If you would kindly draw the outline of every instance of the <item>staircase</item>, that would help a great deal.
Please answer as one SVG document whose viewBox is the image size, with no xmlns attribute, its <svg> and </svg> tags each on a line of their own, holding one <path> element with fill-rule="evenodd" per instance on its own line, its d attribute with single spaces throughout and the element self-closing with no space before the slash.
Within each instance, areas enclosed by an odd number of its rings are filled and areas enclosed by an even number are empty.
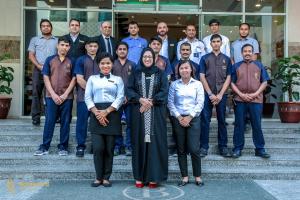
<svg viewBox="0 0 300 200">
<path fill-rule="evenodd" d="M 65 157 L 58 156 L 56 146 L 59 140 L 59 125 L 56 127 L 49 155 L 41 156 L 33 156 L 33 154 L 42 140 L 42 136 L 43 126 L 39 127 L 35 127 L 31 125 L 31 120 L 27 119 L 11 119 L 7 120 L 0 120 L 0 179 L 22 179 L 26 178 L 43 179 L 71 179 L 76 180 L 89 179 L 93 179 L 95 175 L 93 163 L 93 158 L 91 154 L 86 153 L 84 158 L 77 158 L 74 153 L 76 145 L 75 134 L 75 120 L 71 123 L 70 146 L 69 144 L 70 155 Z M 264 159 L 254 156 L 254 147 L 252 141 L 252 134 L 250 128 L 246 131 L 245 138 L 245 146 L 242 157 L 236 159 L 220 157 L 217 153 L 217 129 L 216 122 L 214 119 L 211 124 L 210 144 L 209 155 L 202 160 L 203 179 L 289 179 L 300 180 L 300 124 L 283 124 L 278 121 L 264 121 L 262 125 L 266 143 L 266 149 L 271 155 L 271 159 Z M 114 160 L 112 179 L 116 180 L 133 179 L 131 168 L 131 158 L 124 156 L 116 156 Z M 179 179 L 180 174 L 176 156 L 169 156 L 169 180 Z M 228 119 L 228 145 L 232 148 L 232 136 L 233 130 L 232 119 Z M 189 159 L 189 172 L 191 175 L 191 164 Z M 170 124 L 168 122 L 168 131 L 171 132 Z M 87 143 L 90 144 L 90 136 Z"/>
</svg>

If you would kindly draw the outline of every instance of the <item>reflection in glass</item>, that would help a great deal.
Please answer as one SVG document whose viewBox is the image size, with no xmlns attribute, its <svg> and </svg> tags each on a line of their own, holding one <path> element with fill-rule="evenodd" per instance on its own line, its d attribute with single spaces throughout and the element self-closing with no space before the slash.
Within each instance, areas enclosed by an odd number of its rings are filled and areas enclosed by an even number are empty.
<svg viewBox="0 0 300 200">
<path fill-rule="evenodd" d="M 272 66 L 272 64 L 276 59 L 284 56 L 284 16 L 246 16 L 246 22 L 250 24 L 251 26 L 252 37 L 256 38 L 259 42 L 261 53 L 261 60 L 264 65 L 268 66 Z"/>
<path fill-rule="evenodd" d="M 67 6 L 67 0 L 25 0 L 25 6 L 40 7 L 45 7 L 52 8 L 50 7 L 66 8 Z"/>
<path fill-rule="evenodd" d="M 164 0 L 160 0 L 159 3 L 159 8 L 160 10 L 171 11 L 175 11 L 179 10 L 186 11 L 198 11 L 199 9 L 199 0 Z"/>
<path fill-rule="evenodd" d="M 284 10 L 285 4 L 285 0 L 246 0 L 245 2 L 246 8 L 246 12 L 257 12 L 272 13 L 270 12 L 277 13 L 283 13 L 285 9 Z"/>
<path fill-rule="evenodd" d="M 92 8 L 97 9 L 95 8 L 106 9 L 111 9 L 112 7 L 112 0 L 71 0 L 71 7 L 74 8 Z"/>
<path fill-rule="evenodd" d="M 81 23 L 81 33 L 88 36 L 95 36 L 100 34 L 99 30 L 99 26 L 101 22 L 106 21 L 111 21 L 112 19 L 112 17 L 111 12 L 96 12 L 76 11 L 71 11 L 70 15 L 72 19 L 73 18 L 79 19 Z"/>
<path fill-rule="evenodd" d="M 242 10 L 242 1 L 240 0 L 221 0 L 223 1 L 217 0 L 203 0 L 202 3 L 202 10 L 206 12 L 241 12 Z"/>
<path fill-rule="evenodd" d="M 209 21 L 212 19 L 218 19 L 220 22 L 220 34 L 227 36 L 229 39 L 231 43 L 239 37 L 238 25 L 242 22 L 242 16 L 238 15 L 230 15 L 232 16 L 224 15 L 204 15 L 204 20 L 202 37 L 204 38 L 206 36 L 211 34 L 211 32 L 209 26 Z"/>
<path fill-rule="evenodd" d="M 118 10 L 155 10 L 156 4 L 156 0 L 115 0 L 115 8 Z"/>
</svg>

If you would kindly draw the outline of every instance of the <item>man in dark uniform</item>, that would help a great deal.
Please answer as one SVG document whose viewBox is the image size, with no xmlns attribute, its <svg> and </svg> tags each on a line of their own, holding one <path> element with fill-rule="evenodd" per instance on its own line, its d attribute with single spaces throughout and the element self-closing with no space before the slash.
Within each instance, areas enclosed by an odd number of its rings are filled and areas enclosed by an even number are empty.
<svg viewBox="0 0 300 200">
<path fill-rule="evenodd" d="M 219 34 L 215 34 L 211 36 L 211 45 L 214 51 L 203 56 L 200 62 L 200 79 L 204 87 L 205 91 L 205 98 L 204 107 L 201 114 L 201 124 L 200 147 L 200 154 L 202 157 L 206 157 L 209 146 L 209 133 L 210 123 L 212 115 L 212 110 L 215 105 L 216 108 L 217 117 L 218 123 L 218 147 L 220 155 L 226 157 L 230 157 L 231 155 L 227 147 L 227 130 L 225 121 L 225 117 L 227 96 L 227 90 L 230 84 L 231 78 L 230 79 L 232 66 L 230 58 L 221 52 L 220 50 L 222 43 L 222 38 Z"/>
<path fill-rule="evenodd" d="M 110 54 L 115 58 L 116 56 L 115 50 L 116 48 L 116 43 L 115 38 L 111 36 L 112 32 L 112 27 L 110 22 L 108 21 L 103 21 L 100 26 L 100 30 L 101 34 L 94 38 L 98 41 L 99 45 L 98 54 L 99 54 L 102 52 L 106 52 Z"/>
<path fill-rule="evenodd" d="M 74 68 L 72 59 L 66 56 L 70 48 L 70 41 L 66 38 L 59 38 L 57 46 L 57 55 L 50 56 L 46 60 L 42 71 L 44 79 L 46 90 L 47 88 L 45 102 L 46 100 L 46 116 L 44 129 L 43 136 L 43 142 L 40 146 L 38 150 L 33 154 L 37 156 L 44 155 L 48 154 L 48 150 L 50 146 L 52 139 L 57 115 L 59 112 L 61 118 L 60 127 L 60 142 L 58 146 L 60 156 L 64 156 L 68 155 L 68 144 L 70 128 L 71 116 L 73 101 L 73 89 L 75 85 L 76 81 L 75 75 L 73 72 Z"/>
<path fill-rule="evenodd" d="M 253 136 L 253 140 L 255 147 L 255 155 L 264 158 L 268 158 L 271 156 L 266 152 L 264 147 L 265 143 L 261 127 L 261 119 L 263 104 L 263 92 L 267 85 L 267 81 L 270 79 L 262 63 L 253 60 L 254 47 L 250 44 L 245 44 L 242 48 L 242 53 L 244 60 L 237 63 L 233 66 L 232 75 L 232 81 L 231 85 L 232 89 L 236 95 L 234 99 L 236 105 L 235 110 L 235 125 L 234 129 L 233 142 L 234 146 L 232 156 L 234 158 L 239 158 L 242 154 L 242 150 L 244 146 L 244 140 L 245 122 L 246 114 L 249 113 Z"/>
<path fill-rule="evenodd" d="M 199 70 L 199 65 L 191 60 L 190 61 L 190 56 L 192 52 L 191 49 L 191 44 L 187 42 L 185 42 L 180 45 L 180 56 L 181 54 L 180 60 L 178 60 L 175 58 L 174 62 L 172 64 L 172 70 L 173 72 L 172 77 L 172 81 L 177 80 L 179 78 L 178 69 L 179 64 L 181 61 L 185 61 L 189 60 L 191 64 L 193 67 L 195 79 L 199 80 L 200 79 Z"/>
<path fill-rule="evenodd" d="M 67 38 L 71 42 L 70 46 L 71 46 L 69 51 L 68 52 L 68 56 L 74 59 L 76 59 L 79 57 L 84 55 L 85 53 L 85 43 L 88 39 L 88 36 L 84 35 L 80 33 L 80 22 L 78 19 L 72 18 L 69 22 L 69 34 L 64 35 L 63 37 Z"/>
<path fill-rule="evenodd" d="M 128 47 L 127 43 L 123 42 L 121 42 L 117 44 L 116 51 L 117 57 L 118 57 L 114 62 L 112 70 L 112 74 L 118 76 L 122 78 L 124 84 L 124 88 L 127 88 L 128 80 L 129 75 L 134 71 L 136 67 L 135 63 L 127 59 L 128 51 Z M 127 156 L 131 156 L 132 152 L 131 142 L 130 121 L 130 106 L 131 105 L 127 104 L 126 91 L 125 93 L 125 101 L 123 105 L 121 111 L 122 109 L 125 114 L 126 126 L 126 132 L 125 149 L 124 146 L 124 141 L 123 136 L 116 136 L 114 155 L 124 154 L 124 152 Z"/>
<path fill-rule="evenodd" d="M 87 54 L 82 56 L 77 59 L 74 72 L 76 74 L 77 84 L 77 113 L 76 132 L 77 146 L 76 157 L 84 157 L 84 151 L 86 147 L 85 142 L 86 142 L 87 132 L 88 120 L 90 113 L 88 110 L 84 100 L 84 96 L 87 79 L 92 75 L 99 74 L 99 68 L 96 60 L 96 56 L 99 46 L 97 40 L 93 39 L 90 39 L 86 42 L 85 47 Z"/>
<path fill-rule="evenodd" d="M 170 80 L 172 72 L 172 68 L 169 59 L 166 58 L 166 57 L 159 55 L 159 53 L 162 47 L 162 41 L 159 37 L 155 36 L 156 37 L 152 37 L 149 42 L 149 47 L 154 51 L 155 55 L 155 65 L 160 69 L 165 72 L 165 73 L 167 77 L 169 81 Z"/>
</svg>

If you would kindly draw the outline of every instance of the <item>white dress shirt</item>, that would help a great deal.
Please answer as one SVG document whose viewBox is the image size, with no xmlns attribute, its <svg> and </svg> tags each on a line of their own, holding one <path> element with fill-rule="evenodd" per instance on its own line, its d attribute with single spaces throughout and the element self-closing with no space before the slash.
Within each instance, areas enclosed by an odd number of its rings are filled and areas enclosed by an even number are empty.
<svg viewBox="0 0 300 200">
<path fill-rule="evenodd" d="M 195 117 L 199 116 L 203 108 L 204 104 L 204 90 L 201 82 L 192 78 L 191 78 L 188 84 L 183 83 L 182 79 L 179 79 L 173 82 L 172 83 L 169 89 L 168 98 L 168 107 L 170 111 L 171 116 L 177 117 L 181 115 L 189 115 L 193 117 Z"/>
<path fill-rule="evenodd" d="M 95 106 L 95 103 L 112 103 L 111 106 L 118 110 L 123 103 L 124 101 L 124 85 L 122 80 L 121 77 L 115 76 L 111 74 L 108 80 L 107 77 L 102 77 L 101 79 L 100 75 L 92 75 L 88 80 L 86 85 L 85 94 L 85 102 L 87 106 L 88 110 Z"/>
</svg>

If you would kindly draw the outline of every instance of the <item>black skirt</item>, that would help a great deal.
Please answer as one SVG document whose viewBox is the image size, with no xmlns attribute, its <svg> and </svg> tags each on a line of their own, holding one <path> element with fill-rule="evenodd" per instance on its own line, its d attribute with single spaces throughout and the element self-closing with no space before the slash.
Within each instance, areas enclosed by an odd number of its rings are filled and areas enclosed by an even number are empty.
<svg viewBox="0 0 300 200">
<path fill-rule="evenodd" d="M 96 117 L 93 113 L 91 113 L 89 125 L 89 129 L 91 133 L 91 134 L 106 135 L 121 135 L 122 133 L 121 119 L 121 115 L 119 111 L 112 111 L 107 117 L 107 118 L 109 122 L 107 126 L 102 126 L 99 122 Z M 102 110 L 103 110 L 109 107 L 112 103 L 96 103 L 95 106 L 97 109 Z"/>
</svg>

